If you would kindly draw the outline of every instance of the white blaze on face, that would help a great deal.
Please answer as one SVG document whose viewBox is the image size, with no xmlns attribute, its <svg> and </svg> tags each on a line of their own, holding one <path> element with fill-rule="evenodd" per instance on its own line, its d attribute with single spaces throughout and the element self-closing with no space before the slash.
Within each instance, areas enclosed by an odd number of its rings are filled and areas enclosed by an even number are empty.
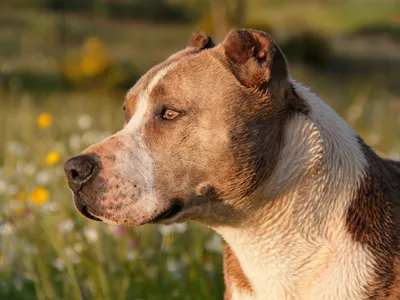
<svg viewBox="0 0 400 300">
<path fill-rule="evenodd" d="M 144 90 L 140 92 L 137 104 L 135 113 L 125 127 L 123 131 L 125 131 L 125 129 L 131 133 L 136 131 L 140 129 L 143 124 L 148 107 L 149 97 L 150 94 L 153 89 L 177 63 L 175 62 L 162 69 L 158 71 L 155 75 L 150 81 L 148 85 Z"/>
<path fill-rule="evenodd" d="M 150 105 L 149 104 L 151 92 L 158 83 L 160 82 L 176 63 L 173 63 L 158 71 L 150 81 L 146 88 L 140 92 L 137 102 L 135 113 L 122 130 L 116 135 L 124 135 L 123 140 L 127 140 L 130 144 L 129 148 L 132 149 L 132 153 L 120 153 L 124 158 L 122 161 L 127 163 L 121 167 L 124 173 L 131 178 L 140 178 L 140 182 L 137 183 L 143 190 L 142 195 L 137 204 L 139 205 L 138 209 L 144 213 L 151 213 L 156 209 L 157 205 L 154 190 L 154 163 L 150 152 L 143 141 L 142 131 Z M 132 157 L 136 160 L 132 163 Z"/>
</svg>

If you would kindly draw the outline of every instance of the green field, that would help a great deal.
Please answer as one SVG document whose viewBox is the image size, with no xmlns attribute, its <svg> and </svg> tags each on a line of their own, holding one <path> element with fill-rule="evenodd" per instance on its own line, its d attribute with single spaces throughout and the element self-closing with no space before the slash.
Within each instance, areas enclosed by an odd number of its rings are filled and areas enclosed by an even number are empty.
<svg viewBox="0 0 400 300">
<path fill-rule="evenodd" d="M 204 22 L 172 24 L 120 20 L 70 13 L 63 15 L 30 9 L 13 9 L 0 6 L 0 85 L 0 267 L 0 299 L 216 299 L 223 299 L 222 257 L 222 239 L 200 224 L 127 228 L 95 223 L 80 217 L 74 207 L 62 168 L 63 161 L 119 129 L 123 123 L 122 104 L 126 87 L 146 70 L 183 47 L 190 38 L 191 32 L 203 28 Z M 309 86 L 344 117 L 379 154 L 400 159 L 400 7 L 398 1 L 343 1 L 342 6 L 332 1 L 306 1 L 308 3 L 250 0 L 248 11 L 248 23 L 268 25 L 284 44 L 288 35 L 307 30 L 317 31 L 330 41 L 333 53 L 326 66 L 310 68 L 309 64 L 290 59 L 293 77 Z"/>
</svg>

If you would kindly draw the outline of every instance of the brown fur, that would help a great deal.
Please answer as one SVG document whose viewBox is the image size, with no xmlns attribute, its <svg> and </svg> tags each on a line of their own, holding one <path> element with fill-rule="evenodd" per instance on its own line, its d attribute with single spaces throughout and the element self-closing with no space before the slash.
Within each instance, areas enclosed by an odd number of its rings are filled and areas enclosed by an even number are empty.
<svg viewBox="0 0 400 300">
<path fill-rule="evenodd" d="M 251 284 L 246 276 L 243 272 L 240 263 L 231 248 L 226 244 L 225 249 L 223 261 L 224 263 L 223 269 L 224 268 L 225 293 L 224 300 L 230 300 L 232 297 L 231 293 L 233 288 L 234 288 L 243 293 L 252 294 L 253 292 Z"/>
<path fill-rule="evenodd" d="M 209 36 L 195 34 L 188 46 L 145 74 L 127 94 L 125 104 L 125 124 L 129 124 L 137 108 L 138 99 L 146 96 L 146 109 L 139 125 L 132 132 L 122 131 L 83 152 L 95 158 L 98 163 L 95 174 L 77 188 L 76 183 L 71 183 L 78 209 L 85 207 L 96 216 L 116 224 L 140 225 L 157 221 L 158 217 L 175 205 L 179 205 L 182 211 L 174 221 L 179 222 L 194 220 L 213 226 L 240 227 L 253 212 L 257 213 L 259 204 L 248 199 L 272 174 L 280 157 L 286 125 L 290 119 L 299 114 L 307 115 L 311 109 L 304 100 L 297 96 L 289 79 L 287 63 L 282 52 L 269 35 L 258 30 L 231 30 L 221 45 L 216 46 Z M 355 243 L 360 243 L 369 247 L 375 257 L 376 278 L 367 285 L 370 299 L 399 299 L 399 225 L 396 210 L 399 206 L 400 188 L 399 184 L 400 170 L 398 163 L 386 161 L 378 157 L 360 140 L 369 164 L 366 176 L 348 210 L 346 218 L 347 228 Z M 224 271 L 227 288 L 225 298 L 230 300 L 232 288 L 250 294 L 254 292 L 251 284 L 245 275 L 233 250 L 227 246 L 224 258 Z M 162 119 L 162 113 L 166 108 L 177 111 L 180 115 L 172 121 Z M 147 88 L 159 71 L 168 68 L 168 72 L 148 92 Z M 157 202 L 153 209 L 151 201 Z"/>
<path fill-rule="evenodd" d="M 400 173 L 398 167 L 399 163 L 389 161 L 379 158 L 360 138 L 360 144 L 368 160 L 369 164 L 365 178 L 361 184 L 357 193 L 354 201 L 352 201 L 348 211 L 346 222 L 349 230 L 355 242 L 361 243 L 369 246 L 376 258 L 375 264 L 376 272 L 376 278 L 369 288 L 369 299 L 380 299 L 391 296 L 400 298 L 398 275 L 400 252 L 400 238 L 399 215 L 395 208 L 400 204 Z"/>
</svg>

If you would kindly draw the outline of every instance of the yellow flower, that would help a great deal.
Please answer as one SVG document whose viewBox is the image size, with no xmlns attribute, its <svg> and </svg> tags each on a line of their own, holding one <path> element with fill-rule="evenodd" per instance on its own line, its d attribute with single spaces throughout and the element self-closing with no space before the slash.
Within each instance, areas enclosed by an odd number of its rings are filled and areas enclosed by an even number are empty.
<svg viewBox="0 0 400 300">
<path fill-rule="evenodd" d="M 18 216 L 21 216 L 25 214 L 25 208 L 21 207 L 20 207 L 16 209 L 15 212 Z"/>
<path fill-rule="evenodd" d="M 25 190 L 20 190 L 22 191 L 19 191 L 17 195 L 17 199 L 20 201 L 24 201 L 26 200 L 28 196 Z"/>
<path fill-rule="evenodd" d="M 85 42 L 83 49 L 80 65 L 83 76 L 92 77 L 100 75 L 108 68 L 110 62 L 109 59 L 108 52 L 106 48 L 101 41 L 101 40 L 96 37 L 88 37 Z"/>
<path fill-rule="evenodd" d="M 48 200 L 49 194 L 46 188 L 42 187 L 38 187 L 34 189 L 30 196 L 31 199 L 35 204 L 40 205 L 42 204 Z"/>
<path fill-rule="evenodd" d="M 57 152 L 51 152 L 47 154 L 45 159 L 45 163 L 49 165 L 53 165 L 58 163 L 60 160 L 60 154 Z"/>
<path fill-rule="evenodd" d="M 51 114 L 47 113 L 42 113 L 38 116 L 37 120 L 37 124 L 39 128 L 44 129 L 49 128 L 47 127 L 51 126 L 53 120 L 53 116 Z"/>
</svg>

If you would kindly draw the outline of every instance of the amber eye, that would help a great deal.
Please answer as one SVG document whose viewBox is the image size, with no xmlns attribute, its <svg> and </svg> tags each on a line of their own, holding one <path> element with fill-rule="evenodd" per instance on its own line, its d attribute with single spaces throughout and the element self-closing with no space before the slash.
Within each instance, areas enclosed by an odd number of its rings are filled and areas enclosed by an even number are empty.
<svg viewBox="0 0 400 300">
<path fill-rule="evenodd" d="M 180 113 L 171 109 L 165 109 L 162 115 L 162 118 L 166 120 L 172 120 L 179 116 L 180 114 Z"/>
</svg>

